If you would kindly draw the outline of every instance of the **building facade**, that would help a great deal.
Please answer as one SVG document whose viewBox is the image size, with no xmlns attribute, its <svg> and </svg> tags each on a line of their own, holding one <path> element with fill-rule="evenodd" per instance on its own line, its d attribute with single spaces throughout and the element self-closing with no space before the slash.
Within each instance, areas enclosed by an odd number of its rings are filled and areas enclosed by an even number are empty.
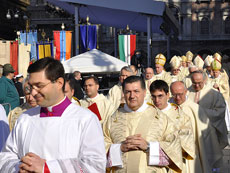
<svg viewBox="0 0 230 173">
<path fill-rule="evenodd" d="M 169 58 L 175 55 L 184 55 L 189 50 L 196 54 L 203 56 L 214 54 L 216 52 L 221 52 L 223 56 L 230 57 L 230 3 L 226 0 L 165 0 L 168 6 L 174 14 L 180 25 L 180 29 L 178 37 L 172 34 L 169 35 L 153 33 L 151 41 L 152 55 L 152 61 L 157 54 L 160 53 L 167 55 L 167 39 L 170 38 L 170 56 Z M 46 34 L 46 39 L 53 40 L 53 30 L 61 30 L 61 24 L 64 23 L 66 30 L 72 30 L 74 35 L 74 16 L 68 13 L 64 10 L 43 0 L 21 0 L 19 3 L 22 9 L 27 7 L 27 11 L 30 15 L 30 20 L 29 29 L 38 29 L 38 38 L 42 39 L 41 34 L 43 30 Z M 99 49 L 106 53 L 119 56 L 118 49 L 114 49 L 117 44 L 117 35 L 123 30 L 101 25 L 98 25 L 98 49 Z M 2 37 L 0 37 L 7 39 L 8 33 L 13 30 L 17 30 L 17 26 L 15 22 L 9 23 L 5 18 L 1 28 Z M 137 48 L 147 52 L 147 34 L 133 31 L 137 36 Z M 7 7 L 4 6 L 4 17 L 8 7 L 13 5 L 13 8 L 17 8 L 18 1 L 11 0 L 13 1 L 6 1 Z M 86 19 L 80 19 L 79 23 L 84 23 Z M 75 46 L 75 41 L 73 36 L 73 49 Z M 7 21 L 9 26 L 10 25 L 8 30 L 6 28 Z M 75 55 L 74 50 L 71 55 Z"/>
<path fill-rule="evenodd" d="M 189 50 L 196 54 L 198 54 L 202 56 L 211 55 L 217 52 L 222 53 L 222 56 L 226 56 L 230 57 L 230 3 L 223 0 L 204 0 L 188 1 L 184 0 L 180 1 L 174 0 L 176 1 L 167 1 L 168 4 L 174 12 L 175 16 L 178 18 L 180 25 L 180 33 L 177 39 L 171 39 L 171 56 L 176 55 L 183 55 Z M 165 39 L 160 36 L 155 35 L 153 38 L 153 45 L 152 43 L 153 51 L 153 56 L 159 52 L 166 53 L 166 48 Z"/>
<path fill-rule="evenodd" d="M 224 58 L 230 57 L 230 1 L 222 0 L 171 0 L 169 1 L 165 1 L 174 14 L 180 25 L 180 30 L 178 36 L 170 35 L 170 53 L 171 57 L 175 55 L 183 55 L 189 50 L 195 54 L 199 54 L 204 58 L 208 55 L 212 55 L 216 52 L 220 52 Z M 117 31 L 111 27 L 101 26 L 99 34 L 100 34 L 99 47 L 104 51 L 110 54 L 114 54 L 114 42 L 115 36 L 119 35 L 119 30 Z M 152 40 L 151 44 L 153 61 L 154 57 L 159 53 L 164 53 L 162 54 L 167 55 L 167 38 L 169 37 L 164 34 L 152 33 Z M 146 33 L 137 33 L 137 48 L 145 51 L 147 50 L 146 39 Z"/>
</svg>

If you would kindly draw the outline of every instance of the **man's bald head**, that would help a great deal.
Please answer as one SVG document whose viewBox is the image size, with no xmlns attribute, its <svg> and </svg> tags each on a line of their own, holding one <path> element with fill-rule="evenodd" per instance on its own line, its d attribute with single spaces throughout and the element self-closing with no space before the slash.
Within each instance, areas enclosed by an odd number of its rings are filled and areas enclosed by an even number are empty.
<svg viewBox="0 0 230 173">
<path fill-rule="evenodd" d="M 175 103 L 179 105 L 180 105 L 186 101 L 186 97 L 187 89 L 184 84 L 184 83 L 180 81 L 175 81 L 177 82 L 173 82 L 170 87 L 171 92 Z"/>
<path fill-rule="evenodd" d="M 194 65 L 190 65 L 189 68 L 189 72 L 190 74 L 195 71 L 199 70 L 198 67 L 197 67 Z"/>
<path fill-rule="evenodd" d="M 153 68 L 149 67 L 148 66 L 145 70 L 145 79 L 148 80 L 152 78 L 154 74 Z"/>
</svg>

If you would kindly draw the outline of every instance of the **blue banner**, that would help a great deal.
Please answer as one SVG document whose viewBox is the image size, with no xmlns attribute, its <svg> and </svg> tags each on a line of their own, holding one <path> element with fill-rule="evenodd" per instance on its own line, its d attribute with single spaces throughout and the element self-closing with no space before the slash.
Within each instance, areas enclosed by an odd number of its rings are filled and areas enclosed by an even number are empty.
<svg viewBox="0 0 230 173">
<path fill-rule="evenodd" d="M 29 31 L 27 38 L 28 37 L 27 39 L 27 43 L 30 44 L 31 44 L 31 50 L 30 57 L 30 61 L 35 60 L 37 60 L 38 59 L 36 55 L 37 54 L 36 51 L 37 35 L 37 31 Z"/>
<path fill-rule="evenodd" d="M 60 61 L 64 61 L 66 60 L 65 56 L 66 58 L 66 35 L 65 31 L 60 31 Z"/>
<path fill-rule="evenodd" d="M 93 26 L 89 25 L 88 28 L 88 48 L 91 50 L 96 48 L 97 46 L 97 30 L 96 26 Z"/>
<path fill-rule="evenodd" d="M 30 61 L 35 60 L 39 59 L 37 57 L 36 49 L 37 37 L 37 31 L 29 31 L 27 34 L 26 31 L 20 31 L 20 43 L 29 44 L 31 45 L 30 56 Z"/>
<path fill-rule="evenodd" d="M 83 25 L 81 26 L 80 27 L 80 37 L 81 53 L 83 53 L 89 50 L 91 50 L 97 47 L 97 30 L 96 26 L 88 25 Z"/>
<path fill-rule="evenodd" d="M 80 28 L 80 36 L 81 40 L 80 38 L 81 53 L 83 53 L 87 51 L 87 41 L 86 43 L 87 38 L 87 34 L 85 33 L 87 33 L 87 29 L 86 25 L 81 25 Z"/>
<path fill-rule="evenodd" d="M 26 36 L 26 32 L 20 31 L 20 40 L 19 44 L 22 43 L 26 44 L 26 38 L 27 40 Z"/>
</svg>

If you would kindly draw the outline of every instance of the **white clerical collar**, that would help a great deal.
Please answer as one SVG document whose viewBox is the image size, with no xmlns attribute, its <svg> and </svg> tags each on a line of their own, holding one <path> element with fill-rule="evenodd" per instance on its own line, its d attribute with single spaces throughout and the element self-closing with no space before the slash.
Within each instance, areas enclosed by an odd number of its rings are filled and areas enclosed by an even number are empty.
<svg viewBox="0 0 230 173">
<path fill-rule="evenodd" d="M 154 79 L 154 75 L 153 77 L 149 79 L 145 79 L 146 81 L 150 81 Z"/>
<path fill-rule="evenodd" d="M 95 97 L 91 98 L 87 97 L 90 99 L 95 99 L 99 96 L 98 92 L 97 95 Z"/>
<path fill-rule="evenodd" d="M 221 78 L 221 74 L 218 74 L 220 75 L 216 78 L 213 79 L 220 79 Z"/>
<path fill-rule="evenodd" d="M 171 104 L 169 103 L 167 103 L 167 107 L 161 110 L 163 112 L 165 112 L 169 110 L 170 108 L 171 110 Z"/>
<path fill-rule="evenodd" d="M 52 112 L 52 108 L 57 105 L 61 103 L 65 100 L 66 96 L 64 96 L 64 97 L 61 101 L 56 104 L 52 106 L 47 107 L 48 111 L 51 112 Z"/>
<path fill-rule="evenodd" d="M 124 105 L 124 109 L 128 112 L 143 112 L 148 106 L 147 102 L 145 100 L 144 102 L 140 108 L 138 110 L 134 111 L 129 108 L 127 104 Z"/>
<path fill-rule="evenodd" d="M 163 74 L 163 69 L 162 72 L 158 74 L 155 75 L 157 76 L 162 76 Z"/>
</svg>

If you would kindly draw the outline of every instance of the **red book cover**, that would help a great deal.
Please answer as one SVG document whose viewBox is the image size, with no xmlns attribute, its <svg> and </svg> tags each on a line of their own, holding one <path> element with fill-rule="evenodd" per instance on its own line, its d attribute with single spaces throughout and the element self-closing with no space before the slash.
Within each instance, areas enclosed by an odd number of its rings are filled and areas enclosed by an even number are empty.
<svg viewBox="0 0 230 173">
<path fill-rule="evenodd" d="M 92 112 L 96 114 L 100 122 L 101 119 L 102 121 L 100 114 L 96 103 L 94 103 L 87 108 L 92 111 Z"/>
</svg>

